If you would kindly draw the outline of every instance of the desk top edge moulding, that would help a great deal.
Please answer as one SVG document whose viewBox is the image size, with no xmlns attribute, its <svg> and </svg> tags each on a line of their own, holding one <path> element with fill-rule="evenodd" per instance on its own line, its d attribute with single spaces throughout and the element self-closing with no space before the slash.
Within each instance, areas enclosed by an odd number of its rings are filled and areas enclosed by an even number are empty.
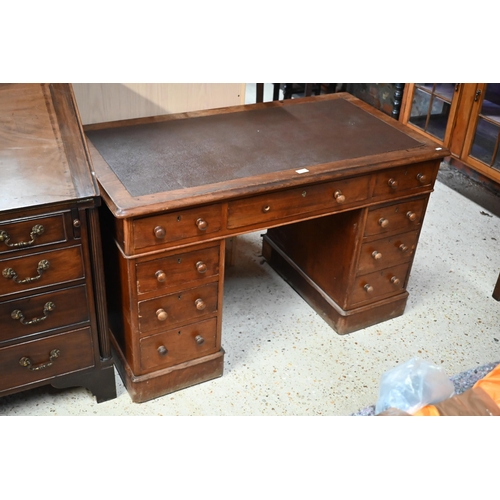
<svg viewBox="0 0 500 500">
<path fill-rule="evenodd" d="M 101 200 L 71 84 L 57 83 L 12 83 L 0 85 L 0 178 L 3 194 L 0 200 L 0 314 L 3 327 L 0 333 L 0 397 L 47 384 L 57 388 L 85 387 L 101 402 L 117 397 L 109 337 L 103 274 L 101 235 L 97 209 Z"/>
<path fill-rule="evenodd" d="M 338 334 L 346 334 L 403 315 L 408 295 L 407 284 L 428 201 L 441 161 L 449 151 L 347 93 L 321 96 L 94 125 L 85 129 L 104 204 L 100 209 L 108 300 L 110 335 L 117 369 L 133 401 L 142 402 L 222 376 L 224 355 L 221 339 L 226 240 L 241 234 L 264 230 L 262 256 Z"/>
</svg>

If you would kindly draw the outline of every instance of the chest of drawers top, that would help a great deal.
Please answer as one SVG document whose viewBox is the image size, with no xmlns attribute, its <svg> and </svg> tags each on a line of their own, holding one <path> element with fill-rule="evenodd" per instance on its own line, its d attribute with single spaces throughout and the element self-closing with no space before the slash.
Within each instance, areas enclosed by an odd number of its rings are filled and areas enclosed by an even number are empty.
<svg viewBox="0 0 500 500">
<path fill-rule="evenodd" d="M 423 137 L 349 94 L 340 93 L 315 97 L 255 104 L 201 112 L 91 125 L 85 128 L 94 165 L 103 196 L 116 218 L 124 218 L 259 195 L 278 190 L 331 181 L 444 157 L 447 153 L 434 142 Z"/>
<path fill-rule="evenodd" d="M 0 199 L 0 210 L 3 218 L 8 217 L 8 211 L 18 211 L 34 207 L 48 207 L 55 204 L 79 202 L 91 206 L 98 201 L 98 189 L 90 164 L 88 152 L 78 114 L 71 84 L 0 84 L 0 181 L 2 188 L 2 195 Z"/>
</svg>

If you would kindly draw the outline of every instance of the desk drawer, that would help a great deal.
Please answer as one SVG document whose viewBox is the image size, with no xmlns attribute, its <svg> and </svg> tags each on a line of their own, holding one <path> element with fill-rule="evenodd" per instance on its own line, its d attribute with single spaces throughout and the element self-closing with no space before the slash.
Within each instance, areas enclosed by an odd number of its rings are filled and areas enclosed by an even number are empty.
<svg viewBox="0 0 500 500">
<path fill-rule="evenodd" d="M 158 215 L 136 220 L 134 221 L 133 238 L 134 250 L 143 250 L 149 247 L 158 247 L 165 246 L 169 243 L 195 237 L 202 241 L 204 235 L 216 233 L 221 229 L 221 209 L 220 205 L 211 205 L 208 206 Z"/>
<path fill-rule="evenodd" d="M 93 345 L 90 328 L 85 328 L 58 335 L 54 335 L 37 340 L 31 341 L 0 349 L 0 391 L 14 388 L 52 378 L 56 376 L 77 371 L 94 366 Z"/>
<path fill-rule="evenodd" d="M 424 188 L 432 188 L 436 177 L 439 166 L 439 162 L 433 161 L 413 165 L 400 167 L 386 170 L 381 172 L 376 175 L 373 197 L 384 196 L 388 196 L 401 194 L 406 191 L 417 190 Z"/>
<path fill-rule="evenodd" d="M 0 260 L 0 296 L 26 291 L 46 286 L 77 280 L 84 277 L 84 268 L 82 250 L 80 246 L 66 248 L 23 256 L 15 258 Z"/>
<path fill-rule="evenodd" d="M 406 283 L 409 267 L 409 263 L 405 263 L 400 265 L 368 274 L 360 276 L 356 279 L 350 299 L 351 305 L 384 297 L 396 294 L 402 291 Z"/>
<path fill-rule="evenodd" d="M 318 210 L 331 208 L 332 212 L 339 210 L 354 203 L 358 203 L 368 198 L 369 188 L 369 176 L 365 176 L 327 183 L 312 185 L 301 188 L 285 190 L 235 201 L 228 204 L 228 228 L 236 228 L 288 218 L 310 213 Z"/>
<path fill-rule="evenodd" d="M 25 220 L 12 220 L 5 224 L 0 224 L 0 254 L 6 252 L 29 248 L 34 248 L 49 244 L 63 242 L 67 240 L 64 222 L 64 216 L 62 213 L 40 218 Z"/>
<path fill-rule="evenodd" d="M 195 282 L 199 282 L 213 276 L 217 276 L 219 272 L 219 243 L 217 246 L 188 252 L 150 261 L 140 263 L 136 265 L 137 283 L 137 289 L 139 294 L 153 291 L 160 291 L 172 287 L 184 287 L 188 284 Z"/>
<path fill-rule="evenodd" d="M 86 285 L 40 294 L 25 298 L 0 303 L 0 341 L 23 337 L 62 327 L 89 321 L 89 311 L 87 299 Z"/>
<path fill-rule="evenodd" d="M 409 231 L 418 227 L 423 219 L 427 202 L 427 198 L 422 199 L 413 200 L 397 204 L 376 208 L 369 211 L 365 227 L 365 236 L 379 235 L 396 231 Z"/>
<path fill-rule="evenodd" d="M 416 248 L 419 230 L 411 232 L 397 235 L 390 237 L 369 242 L 362 245 L 358 270 L 358 275 L 364 274 L 405 262 L 411 259 Z"/>
<path fill-rule="evenodd" d="M 200 287 L 186 290 L 150 300 L 139 302 L 138 306 L 139 326 L 141 333 L 145 333 L 173 328 L 177 325 L 193 322 L 216 313 L 218 306 L 218 283 L 211 283 Z"/>
<path fill-rule="evenodd" d="M 178 364 L 217 352 L 220 348 L 217 341 L 217 318 L 209 319 L 211 320 L 188 325 L 183 327 L 147 337 L 140 340 L 140 350 L 141 368 L 145 372 Z"/>
</svg>

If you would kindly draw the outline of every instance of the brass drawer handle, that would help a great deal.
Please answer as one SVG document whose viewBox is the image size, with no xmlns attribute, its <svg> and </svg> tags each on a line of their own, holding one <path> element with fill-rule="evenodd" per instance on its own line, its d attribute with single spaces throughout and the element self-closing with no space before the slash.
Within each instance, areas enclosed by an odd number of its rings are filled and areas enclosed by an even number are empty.
<svg viewBox="0 0 500 500">
<path fill-rule="evenodd" d="M 168 349 L 164 346 L 162 345 L 157 349 L 158 353 L 162 356 L 166 356 L 168 353 Z"/>
<path fill-rule="evenodd" d="M 425 174 L 419 173 L 416 177 L 418 181 L 422 184 L 425 184 L 427 182 L 427 178 Z"/>
<path fill-rule="evenodd" d="M 407 252 L 409 248 L 403 243 L 399 245 L 398 249 L 402 252 Z"/>
<path fill-rule="evenodd" d="M 196 226 L 197 226 L 199 230 L 204 231 L 207 229 L 208 225 L 208 224 L 204 219 L 200 218 L 199 217 L 196 221 Z"/>
<path fill-rule="evenodd" d="M 166 321 L 167 317 L 168 319 L 168 314 L 165 310 L 160 308 L 156 312 L 157 319 L 160 321 Z"/>
<path fill-rule="evenodd" d="M 205 273 L 207 270 L 207 266 L 203 261 L 199 261 L 195 264 L 197 272 L 201 274 Z"/>
<path fill-rule="evenodd" d="M 380 260 L 382 258 L 382 254 L 376 250 L 372 252 L 371 256 L 376 260 Z"/>
<path fill-rule="evenodd" d="M 368 293 L 372 293 L 374 290 L 373 286 L 368 284 L 364 285 L 364 290 Z"/>
<path fill-rule="evenodd" d="M 346 200 L 345 195 L 339 190 L 334 193 L 334 197 L 337 202 L 337 203 L 341 204 L 345 202 Z"/>
<path fill-rule="evenodd" d="M 390 188 L 395 189 L 396 189 L 398 185 L 398 181 L 392 178 L 388 180 L 388 184 Z"/>
<path fill-rule="evenodd" d="M 24 367 L 26 367 L 31 371 L 38 371 L 49 367 L 53 365 L 53 361 L 61 355 L 60 349 L 53 349 L 49 354 L 49 361 L 37 365 L 33 365 L 29 357 L 23 357 L 19 360 L 19 364 Z"/>
<path fill-rule="evenodd" d="M 391 283 L 395 285 L 399 285 L 400 284 L 400 280 L 396 276 L 392 276 L 390 280 Z"/>
<path fill-rule="evenodd" d="M 262 210 L 263 213 L 268 213 L 271 209 L 272 208 L 268 205 L 267 205 L 263 207 Z"/>
<path fill-rule="evenodd" d="M 389 220 L 385 218 L 380 218 L 378 222 L 381 227 L 384 228 L 388 226 L 389 222 Z"/>
<path fill-rule="evenodd" d="M 15 282 L 19 284 L 25 284 L 30 283 L 39 279 L 40 279 L 44 271 L 48 270 L 50 265 L 49 261 L 44 259 L 39 262 L 37 268 L 37 276 L 33 277 L 29 277 L 24 279 L 18 279 L 18 276 L 14 269 L 10 268 L 5 268 L 2 273 L 3 277 L 7 279 L 11 279 Z"/>
<path fill-rule="evenodd" d="M 36 237 L 42 235 L 44 232 L 44 226 L 40 224 L 36 224 L 32 229 L 30 233 L 30 240 L 26 242 L 26 241 L 15 243 L 10 243 L 10 237 L 6 231 L 0 231 L 0 242 L 4 242 L 8 247 L 15 248 L 21 248 L 33 245 L 35 243 Z"/>
<path fill-rule="evenodd" d="M 205 341 L 205 340 L 201 335 L 197 335 L 195 338 L 195 340 L 198 345 L 202 345 Z"/>
<path fill-rule="evenodd" d="M 35 318 L 31 320 L 26 320 L 21 310 L 15 309 L 17 310 L 12 311 L 11 316 L 13 320 L 19 320 L 21 324 L 26 325 L 30 325 L 38 323 L 47 319 L 49 313 L 55 309 L 55 304 L 52 302 L 48 302 L 44 305 L 43 312 L 43 317 Z"/>
</svg>

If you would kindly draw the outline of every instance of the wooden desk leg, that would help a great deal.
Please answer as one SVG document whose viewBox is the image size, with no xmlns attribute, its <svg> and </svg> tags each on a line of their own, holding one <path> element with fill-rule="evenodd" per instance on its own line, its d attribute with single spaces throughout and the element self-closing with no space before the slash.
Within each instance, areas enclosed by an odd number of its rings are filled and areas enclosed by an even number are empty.
<svg viewBox="0 0 500 500">
<path fill-rule="evenodd" d="M 500 301 L 500 274 L 497 281 L 497 282 L 492 295 L 495 300 Z"/>
</svg>

